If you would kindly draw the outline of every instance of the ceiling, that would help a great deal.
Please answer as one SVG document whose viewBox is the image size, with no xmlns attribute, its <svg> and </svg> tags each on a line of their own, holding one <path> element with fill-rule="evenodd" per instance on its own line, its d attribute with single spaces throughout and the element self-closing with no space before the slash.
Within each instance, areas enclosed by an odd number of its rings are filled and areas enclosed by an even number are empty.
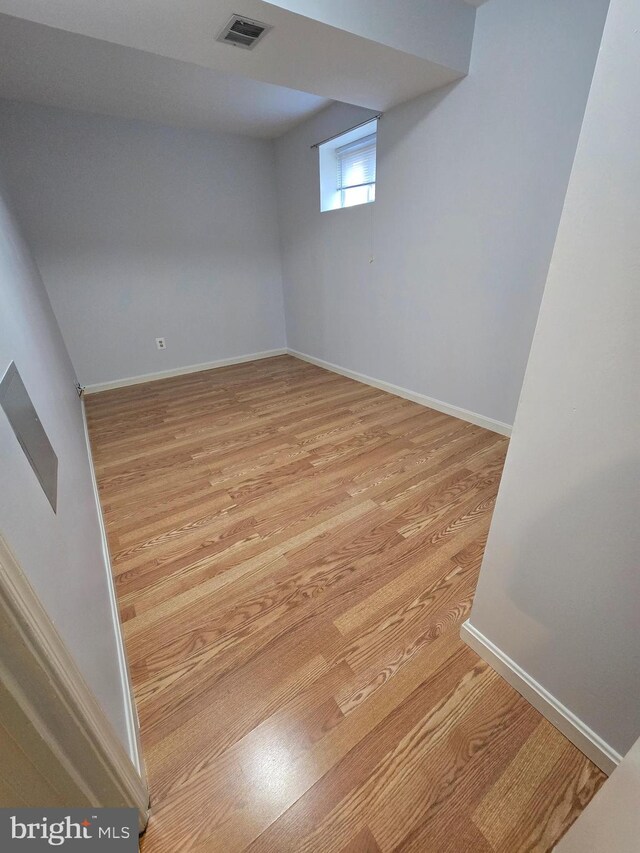
<svg viewBox="0 0 640 853">
<path fill-rule="evenodd" d="M 329 104 L 330 100 L 314 95 L 173 59 L 0 14 L 0 97 L 109 115 L 153 121 L 158 123 L 269 138 L 278 136 Z"/>
<path fill-rule="evenodd" d="M 93 3 L 75 0 L 0 0 L 0 96 L 93 112 L 272 138 L 336 100 L 381 111 L 462 77 L 468 69 L 476 10 L 462 0 L 375 0 L 350 0 L 347 8 L 342 0 L 105 0 Z M 216 42 L 217 33 L 235 11 L 273 26 L 254 51 L 244 51 Z M 412 25 L 410 37 L 401 21 L 403 12 Z"/>
</svg>

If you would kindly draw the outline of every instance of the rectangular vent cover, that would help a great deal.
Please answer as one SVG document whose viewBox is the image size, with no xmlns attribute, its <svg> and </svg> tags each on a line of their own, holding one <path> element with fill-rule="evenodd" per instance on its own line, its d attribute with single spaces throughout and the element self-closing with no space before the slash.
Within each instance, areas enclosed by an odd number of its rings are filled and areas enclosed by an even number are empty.
<svg viewBox="0 0 640 853">
<path fill-rule="evenodd" d="M 21 377 L 14 362 L 12 361 L 0 383 L 0 406 L 4 411 L 18 441 L 42 488 L 55 513 L 57 504 L 58 460 Z"/>
<path fill-rule="evenodd" d="M 218 36 L 217 41 L 223 42 L 238 47 L 245 49 L 252 49 L 272 27 L 268 25 L 239 15 L 233 15 L 229 22 L 227 23 Z"/>
</svg>

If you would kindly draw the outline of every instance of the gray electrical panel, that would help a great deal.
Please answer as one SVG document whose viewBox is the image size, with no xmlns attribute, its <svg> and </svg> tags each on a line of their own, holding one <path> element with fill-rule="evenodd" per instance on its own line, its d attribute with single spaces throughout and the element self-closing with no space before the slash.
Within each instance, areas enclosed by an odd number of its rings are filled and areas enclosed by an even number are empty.
<svg viewBox="0 0 640 853">
<path fill-rule="evenodd" d="M 14 362 L 12 361 L 0 383 L 0 406 L 4 411 L 19 443 L 23 450 L 55 513 L 57 504 L 57 491 L 58 459 L 46 434 Z"/>
</svg>

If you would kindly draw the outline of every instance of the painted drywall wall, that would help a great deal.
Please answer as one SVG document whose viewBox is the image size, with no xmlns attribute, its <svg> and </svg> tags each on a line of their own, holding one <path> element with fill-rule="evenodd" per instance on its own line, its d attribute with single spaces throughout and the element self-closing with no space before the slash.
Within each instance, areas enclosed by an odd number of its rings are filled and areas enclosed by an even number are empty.
<svg viewBox="0 0 640 853">
<path fill-rule="evenodd" d="M 463 0 L 404 0 L 400 9 L 397 0 L 376 0 L 373 14 L 370 0 L 351 0 L 347 3 L 342 0 L 267 0 L 268 3 L 360 36 L 465 72 L 468 70 L 474 30 L 475 10 Z"/>
<path fill-rule="evenodd" d="M 263 351 L 284 346 L 281 270 L 272 143 L 260 140 L 181 129 L 4 101 L 0 103 L 0 147 L 17 213 L 38 264 L 80 383 L 93 384 Z M 155 337 L 166 337 L 166 351 L 156 350 Z"/>
<path fill-rule="evenodd" d="M 119 668 L 117 644 L 95 498 L 93 492 L 80 403 L 75 388 L 76 377 L 39 274 L 8 205 L 7 190 L 0 183 L 0 376 L 14 360 L 58 459 L 58 501 L 55 515 L 2 410 L 0 409 L 0 530 L 82 671 L 85 678 L 125 745 L 129 749 L 125 710 L 128 699 Z"/>
<path fill-rule="evenodd" d="M 425 16 L 431 19 L 442 46 L 431 37 L 424 39 L 438 58 L 434 61 L 353 33 L 257 0 L 243 0 L 240 10 L 232 0 L 157 0 L 111 0 L 107 3 L 79 3 L 75 0 L 0 0 L 0 12 L 81 35 L 234 75 L 238 75 L 335 100 L 384 109 L 459 78 L 465 72 L 442 62 L 443 55 L 453 58 L 470 45 L 465 24 L 474 12 L 447 14 L 444 7 L 459 4 L 459 0 L 402 0 L 402 6 L 443 6 L 439 14 L 419 13 L 422 22 L 415 27 L 423 32 Z M 249 54 L 216 41 L 216 36 L 234 12 L 268 23 L 272 28 L 258 49 Z M 365 0 L 348 0 L 366 11 L 371 18 L 374 4 Z M 248 97 L 243 103 L 249 111 L 253 108 Z M 381 0 L 388 7 L 392 0 Z"/>
<path fill-rule="evenodd" d="M 606 13 L 607 0 L 494 0 L 477 10 L 470 76 L 449 87 L 388 111 L 379 123 L 376 201 L 373 205 L 320 213 L 317 152 L 308 146 L 368 116 L 367 111 L 333 105 L 276 142 L 288 344 L 294 349 L 508 424 L 512 424 Z"/>
<path fill-rule="evenodd" d="M 640 588 L 638 511 L 640 507 L 640 335 L 640 240 L 640 160 L 636 143 L 640 129 L 640 63 L 640 8 L 631 0 L 613 0 L 597 65 L 546 286 L 470 622 L 479 631 L 615 751 L 624 755 L 640 733 Z"/>
</svg>

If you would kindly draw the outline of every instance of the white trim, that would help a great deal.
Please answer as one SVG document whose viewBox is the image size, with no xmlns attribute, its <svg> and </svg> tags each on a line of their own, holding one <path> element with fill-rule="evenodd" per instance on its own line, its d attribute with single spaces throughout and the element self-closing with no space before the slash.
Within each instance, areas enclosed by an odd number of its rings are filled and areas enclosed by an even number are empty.
<svg viewBox="0 0 640 853">
<path fill-rule="evenodd" d="M 479 631 L 467 620 L 462 624 L 460 633 L 462 640 L 468 645 L 526 699 L 579 749 L 607 774 L 611 773 L 622 760 L 622 756 L 518 665 Z"/>
<path fill-rule="evenodd" d="M 90 384 L 84 387 L 84 393 L 89 394 L 148 382 L 232 365 L 264 359 L 288 353 L 286 348 L 279 348 L 270 350 L 222 359 L 215 361 L 186 366 L 158 372 L 134 376 L 106 382 Z"/>
<path fill-rule="evenodd" d="M 315 357 L 289 348 L 287 353 L 299 359 L 395 395 L 412 401 L 418 404 L 469 422 L 486 429 L 510 437 L 512 428 L 510 425 L 419 393 L 339 366 Z"/>
<path fill-rule="evenodd" d="M 512 427 L 508 424 L 468 410 L 407 389 L 340 366 L 290 348 L 280 348 L 194 365 L 106 382 L 87 385 L 84 389 L 85 395 L 99 392 L 186 374 L 264 359 L 286 354 L 384 391 L 414 402 L 418 404 L 453 416 L 494 432 L 507 436 L 511 435 Z"/>
<path fill-rule="evenodd" d="M 107 586 L 115 637 L 119 671 L 124 703 L 125 721 L 130 758 L 141 775 L 145 774 L 140 744 L 139 721 L 127 661 L 118 607 L 114 580 L 105 526 L 100 501 L 90 443 L 84 402 L 81 398 L 81 407 L 85 440 L 96 509 L 100 532 L 104 566 L 107 579 Z"/>
<path fill-rule="evenodd" d="M 137 809 L 141 832 L 147 824 L 149 795 L 145 777 L 140 774 L 83 677 L 50 618 L 4 539 L 0 538 L 0 684 L 9 709 L 18 712 L 10 717 L 10 736 L 17 736 L 17 742 L 29 761 L 48 779 L 54 779 L 57 790 L 67 802 L 87 803 L 97 807 L 133 807 Z M 47 804 L 33 802 L 26 805 L 42 806 Z"/>
</svg>

